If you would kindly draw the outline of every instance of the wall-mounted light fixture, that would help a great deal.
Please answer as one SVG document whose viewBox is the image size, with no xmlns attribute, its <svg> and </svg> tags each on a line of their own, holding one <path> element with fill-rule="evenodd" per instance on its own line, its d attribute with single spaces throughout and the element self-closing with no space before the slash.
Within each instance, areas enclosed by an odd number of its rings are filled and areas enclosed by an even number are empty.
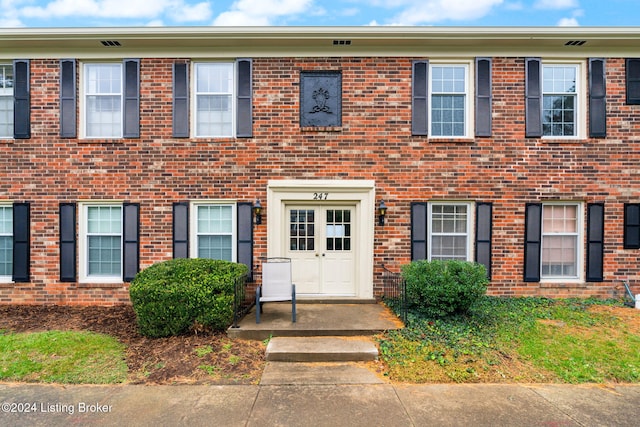
<svg viewBox="0 0 640 427">
<path fill-rule="evenodd" d="M 378 207 L 378 223 L 380 226 L 384 226 L 386 214 L 387 212 L 387 207 L 384 201 L 385 200 L 381 200 Z"/>
<path fill-rule="evenodd" d="M 255 219 L 255 224 L 262 224 L 262 208 L 259 198 L 255 203 L 252 208 Z"/>
</svg>

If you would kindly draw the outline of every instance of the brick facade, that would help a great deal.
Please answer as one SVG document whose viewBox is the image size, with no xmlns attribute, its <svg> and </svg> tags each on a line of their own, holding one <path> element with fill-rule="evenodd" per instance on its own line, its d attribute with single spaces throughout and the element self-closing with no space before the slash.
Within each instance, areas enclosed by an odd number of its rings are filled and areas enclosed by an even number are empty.
<svg viewBox="0 0 640 427">
<path fill-rule="evenodd" d="M 286 179 L 375 180 L 376 202 L 383 198 L 388 208 L 385 226 L 374 226 L 374 295 L 381 293 L 383 264 L 395 272 L 411 259 L 411 203 L 435 200 L 457 200 L 492 203 L 492 276 L 489 294 L 562 297 L 575 296 L 620 297 L 620 278 L 637 282 L 640 276 L 639 249 L 623 249 L 623 204 L 640 202 L 640 106 L 625 104 L 625 58 L 606 59 L 607 137 L 564 141 L 525 137 L 525 57 L 492 57 L 492 136 L 455 140 L 411 135 L 412 61 L 425 57 L 261 57 L 253 58 L 253 138 L 172 138 L 172 67 L 175 62 L 190 62 L 189 58 L 142 58 L 140 64 L 140 139 L 93 140 L 60 137 L 59 58 L 30 60 L 31 108 L 31 138 L 0 140 L 0 200 L 31 203 L 30 281 L 0 284 L 0 303 L 59 304 L 115 304 L 128 302 L 128 283 L 103 285 L 60 281 L 59 203 L 93 200 L 115 200 L 140 204 L 140 269 L 172 257 L 172 203 L 208 199 L 232 199 L 241 203 L 261 200 L 266 218 L 271 210 L 265 201 L 268 180 Z M 605 204 L 603 282 L 567 283 L 524 282 L 525 204 L 548 201 L 569 201 Z M 300 71 L 340 71 L 342 75 L 342 126 L 337 128 L 299 128 Z M 264 225 L 254 225 L 253 259 L 266 256 L 268 231 Z"/>
</svg>

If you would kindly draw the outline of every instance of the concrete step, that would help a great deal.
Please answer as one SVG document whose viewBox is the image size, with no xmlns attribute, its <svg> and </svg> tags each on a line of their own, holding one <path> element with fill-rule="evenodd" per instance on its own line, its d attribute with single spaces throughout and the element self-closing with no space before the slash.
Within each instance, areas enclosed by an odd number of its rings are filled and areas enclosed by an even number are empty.
<svg viewBox="0 0 640 427">
<path fill-rule="evenodd" d="M 364 384 L 382 384 L 386 382 L 375 371 L 375 367 L 371 365 L 371 362 L 318 362 L 312 363 L 300 362 L 296 363 L 282 362 L 267 362 L 260 381 L 260 385 L 341 385 Z"/>
<path fill-rule="evenodd" d="M 333 362 L 356 361 L 369 361 L 376 360 L 378 356 L 377 346 L 370 337 L 320 336 L 313 337 L 274 337 L 269 342 L 266 351 L 266 360 L 284 362 Z"/>
</svg>

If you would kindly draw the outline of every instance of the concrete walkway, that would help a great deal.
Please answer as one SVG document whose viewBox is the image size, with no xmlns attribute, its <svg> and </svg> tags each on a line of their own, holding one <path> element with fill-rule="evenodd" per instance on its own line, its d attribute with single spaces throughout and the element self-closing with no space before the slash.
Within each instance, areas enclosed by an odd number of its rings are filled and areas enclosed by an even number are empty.
<svg viewBox="0 0 640 427">
<path fill-rule="evenodd" d="M 79 386 L 0 384 L 0 426 L 59 426 L 82 425 L 117 426 L 419 426 L 637 426 L 640 422 L 640 385 L 631 386 L 505 385 L 420 385 L 362 384 L 220 386 L 177 385 L 173 386 Z"/>
</svg>

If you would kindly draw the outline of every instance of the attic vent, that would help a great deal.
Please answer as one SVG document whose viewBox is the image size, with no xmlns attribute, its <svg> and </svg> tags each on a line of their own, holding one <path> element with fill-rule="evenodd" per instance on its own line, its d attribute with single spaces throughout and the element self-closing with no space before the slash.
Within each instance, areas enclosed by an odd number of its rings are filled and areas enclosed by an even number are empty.
<svg viewBox="0 0 640 427">
<path fill-rule="evenodd" d="M 333 45 L 351 45 L 351 40 L 333 40 Z"/>
<path fill-rule="evenodd" d="M 121 45 L 119 41 L 113 40 L 102 40 L 101 43 L 103 46 L 108 47 L 120 47 Z"/>
<path fill-rule="evenodd" d="M 585 44 L 586 42 L 586 40 L 570 40 L 565 43 L 565 46 L 581 46 Z"/>
</svg>

